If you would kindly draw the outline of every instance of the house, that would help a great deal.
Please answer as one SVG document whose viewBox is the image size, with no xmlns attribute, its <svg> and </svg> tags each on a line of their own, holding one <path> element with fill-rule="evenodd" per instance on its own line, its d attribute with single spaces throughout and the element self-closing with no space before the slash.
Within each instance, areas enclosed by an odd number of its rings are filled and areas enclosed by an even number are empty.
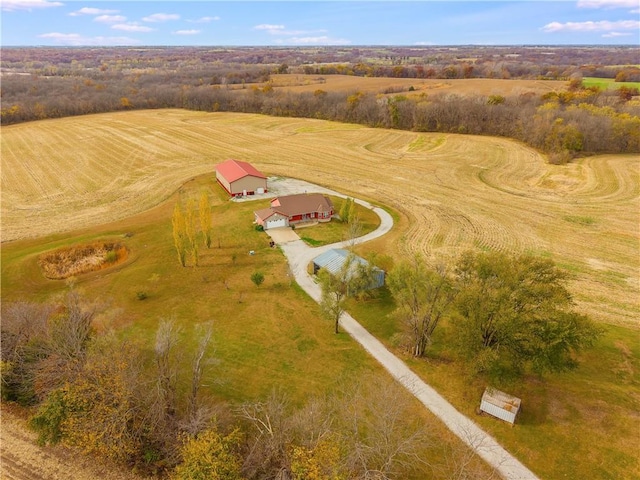
<svg viewBox="0 0 640 480">
<path fill-rule="evenodd" d="M 267 190 L 267 183 L 266 176 L 260 172 L 249 163 L 231 159 L 216 166 L 216 178 L 218 182 L 232 197 L 243 195 L 264 194 Z"/>
<path fill-rule="evenodd" d="M 340 273 L 350 255 L 353 261 L 349 268 L 349 275 L 354 275 L 357 271 L 359 265 L 367 266 L 369 264 L 366 260 L 343 249 L 330 249 L 313 259 L 313 273 L 316 274 L 321 268 L 326 270 L 333 275 Z M 372 289 L 382 287 L 385 281 L 385 272 L 374 265 L 374 281 L 369 285 L 368 289 Z"/>
<path fill-rule="evenodd" d="M 296 223 L 310 221 L 329 222 L 334 213 L 334 209 L 333 204 L 329 198 L 319 193 L 314 193 L 310 194 L 304 193 L 278 197 L 273 199 L 269 208 L 254 212 L 256 223 L 263 226 L 264 229 L 273 228 L 279 226 L 288 226 Z"/>
</svg>

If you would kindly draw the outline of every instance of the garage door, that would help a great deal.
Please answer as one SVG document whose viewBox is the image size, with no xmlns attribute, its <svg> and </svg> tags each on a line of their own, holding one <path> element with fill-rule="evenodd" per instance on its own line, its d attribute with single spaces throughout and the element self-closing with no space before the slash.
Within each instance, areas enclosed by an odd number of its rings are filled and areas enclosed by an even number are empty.
<svg viewBox="0 0 640 480">
<path fill-rule="evenodd" d="M 283 227 L 287 226 L 287 219 L 285 218 L 278 218 L 280 219 L 269 220 L 265 221 L 267 229 L 272 228 Z"/>
</svg>

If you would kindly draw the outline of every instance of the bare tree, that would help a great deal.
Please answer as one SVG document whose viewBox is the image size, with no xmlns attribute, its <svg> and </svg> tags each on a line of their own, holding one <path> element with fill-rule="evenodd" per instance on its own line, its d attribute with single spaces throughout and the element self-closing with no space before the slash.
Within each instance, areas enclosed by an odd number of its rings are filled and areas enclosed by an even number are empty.
<svg viewBox="0 0 640 480">
<path fill-rule="evenodd" d="M 207 350 L 210 344 L 213 333 L 213 326 L 210 322 L 206 327 L 196 329 L 196 332 L 200 337 L 197 349 L 193 357 L 192 363 L 191 388 L 188 401 L 189 408 L 188 413 L 188 421 L 186 430 L 193 435 L 197 433 L 209 423 L 210 417 L 210 411 L 199 403 L 198 399 L 198 395 L 201 384 L 204 368 L 207 362 L 206 355 Z"/>
<path fill-rule="evenodd" d="M 92 322 L 96 312 L 96 306 L 90 304 L 73 290 L 66 295 L 61 311 L 50 318 L 47 325 L 47 337 L 42 344 L 34 346 L 33 354 L 40 358 L 35 373 L 34 389 L 37 396 L 42 399 L 50 392 L 67 382 L 71 381 L 79 375 L 85 362 L 88 346 L 93 334 Z"/>
<path fill-rule="evenodd" d="M 2 383 L 2 397 L 28 404 L 34 397 L 34 382 L 37 369 L 37 362 L 40 356 L 35 350 L 37 345 L 41 345 L 46 341 L 48 328 L 47 321 L 55 309 L 53 305 L 21 301 L 2 304 L 2 320 L 0 324 L 0 334 L 2 367 L 0 371 Z"/>
<path fill-rule="evenodd" d="M 241 406 L 238 410 L 238 415 L 248 423 L 248 438 L 247 451 L 245 455 L 243 470 L 249 478 L 288 478 L 289 465 L 288 452 L 293 436 L 291 421 L 291 411 L 288 399 L 282 392 L 273 391 L 265 402 L 248 403 Z"/>
<path fill-rule="evenodd" d="M 339 403 L 340 430 L 344 437 L 348 451 L 345 461 L 349 471 L 353 473 L 351 478 L 366 479 L 379 479 L 404 478 L 423 471 L 429 466 L 428 460 L 422 454 L 426 445 L 430 444 L 432 440 L 421 419 L 410 413 L 412 409 L 409 395 L 389 379 L 378 379 L 364 378 L 356 383 L 349 382 L 335 398 Z"/>
<path fill-rule="evenodd" d="M 176 347 L 178 340 L 179 330 L 173 319 L 165 319 L 160 322 L 156 335 L 154 350 L 155 356 L 155 387 L 153 391 L 151 407 L 148 414 L 151 427 L 164 437 L 163 432 L 174 431 L 177 420 L 176 403 L 177 389 L 176 380 L 177 382 Z"/>
<path fill-rule="evenodd" d="M 406 326 L 412 346 L 413 355 L 417 357 L 423 356 L 427 348 L 431 343 L 433 333 L 445 313 L 455 298 L 455 291 L 444 266 L 440 265 L 433 270 L 428 267 L 424 259 L 417 254 L 410 261 L 399 264 L 391 273 L 388 278 L 388 284 L 397 304 L 396 314 Z"/>
</svg>

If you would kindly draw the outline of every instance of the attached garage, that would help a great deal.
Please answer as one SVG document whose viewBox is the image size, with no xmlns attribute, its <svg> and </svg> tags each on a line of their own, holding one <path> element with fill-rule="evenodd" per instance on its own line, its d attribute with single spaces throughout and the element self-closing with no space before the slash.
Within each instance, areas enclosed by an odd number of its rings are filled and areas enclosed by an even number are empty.
<svg viewBox="0 0 640 480">
<path fill-rule="evenodd" d="M 289 226 L 289 222 L 288 217 L 278 213 L 269 208 L 253 212 L 255 216 L 255 221 L 258 225 L 262 225 L 265 230 L 273 228 L 281 227 L 285 227 Z"/>
<path fill-rule="evenodd" d="M 231 159 L 216 166 L 216 178 L 219 184 L 232 196 L 244 196 L 248 195 L 261 194 L 267 192 L 267 183 L 266 176 L 260 172 L 249 163 Z"/>
</svg>

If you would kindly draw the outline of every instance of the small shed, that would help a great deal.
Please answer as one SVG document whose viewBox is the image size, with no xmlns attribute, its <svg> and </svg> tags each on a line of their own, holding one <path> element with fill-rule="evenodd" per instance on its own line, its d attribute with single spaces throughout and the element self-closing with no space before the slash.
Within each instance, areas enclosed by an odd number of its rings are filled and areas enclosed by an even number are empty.
<svg viewBox="0 0 640 480">
<path fill-rule="evenodd" d="M 353 262 L 350 269 L 350 274 L 355 274 L 358 264 L 363 265 L 369 265 L 366 260 L 343 249 L 331 249 L 313 259 L 313 273 L 316 274 L 322 267 L 333 275 L 338 274 L 343 267 L 349 255 L 353 255 Z M 375 279 L 369 287 L 371 289 L 383 287 L 385 279 L 385 272 L 377 267 L 374 267 Z"/>
<path fill-rule="evenodd" d="M 500 419 L 510 423 L 513 425 L 515 421 L 517 413 L 519 412 L 521 404 L 521 399 L 491 387 L 487 387 L 482 396 L 480 410 Z"/>
</svg>

